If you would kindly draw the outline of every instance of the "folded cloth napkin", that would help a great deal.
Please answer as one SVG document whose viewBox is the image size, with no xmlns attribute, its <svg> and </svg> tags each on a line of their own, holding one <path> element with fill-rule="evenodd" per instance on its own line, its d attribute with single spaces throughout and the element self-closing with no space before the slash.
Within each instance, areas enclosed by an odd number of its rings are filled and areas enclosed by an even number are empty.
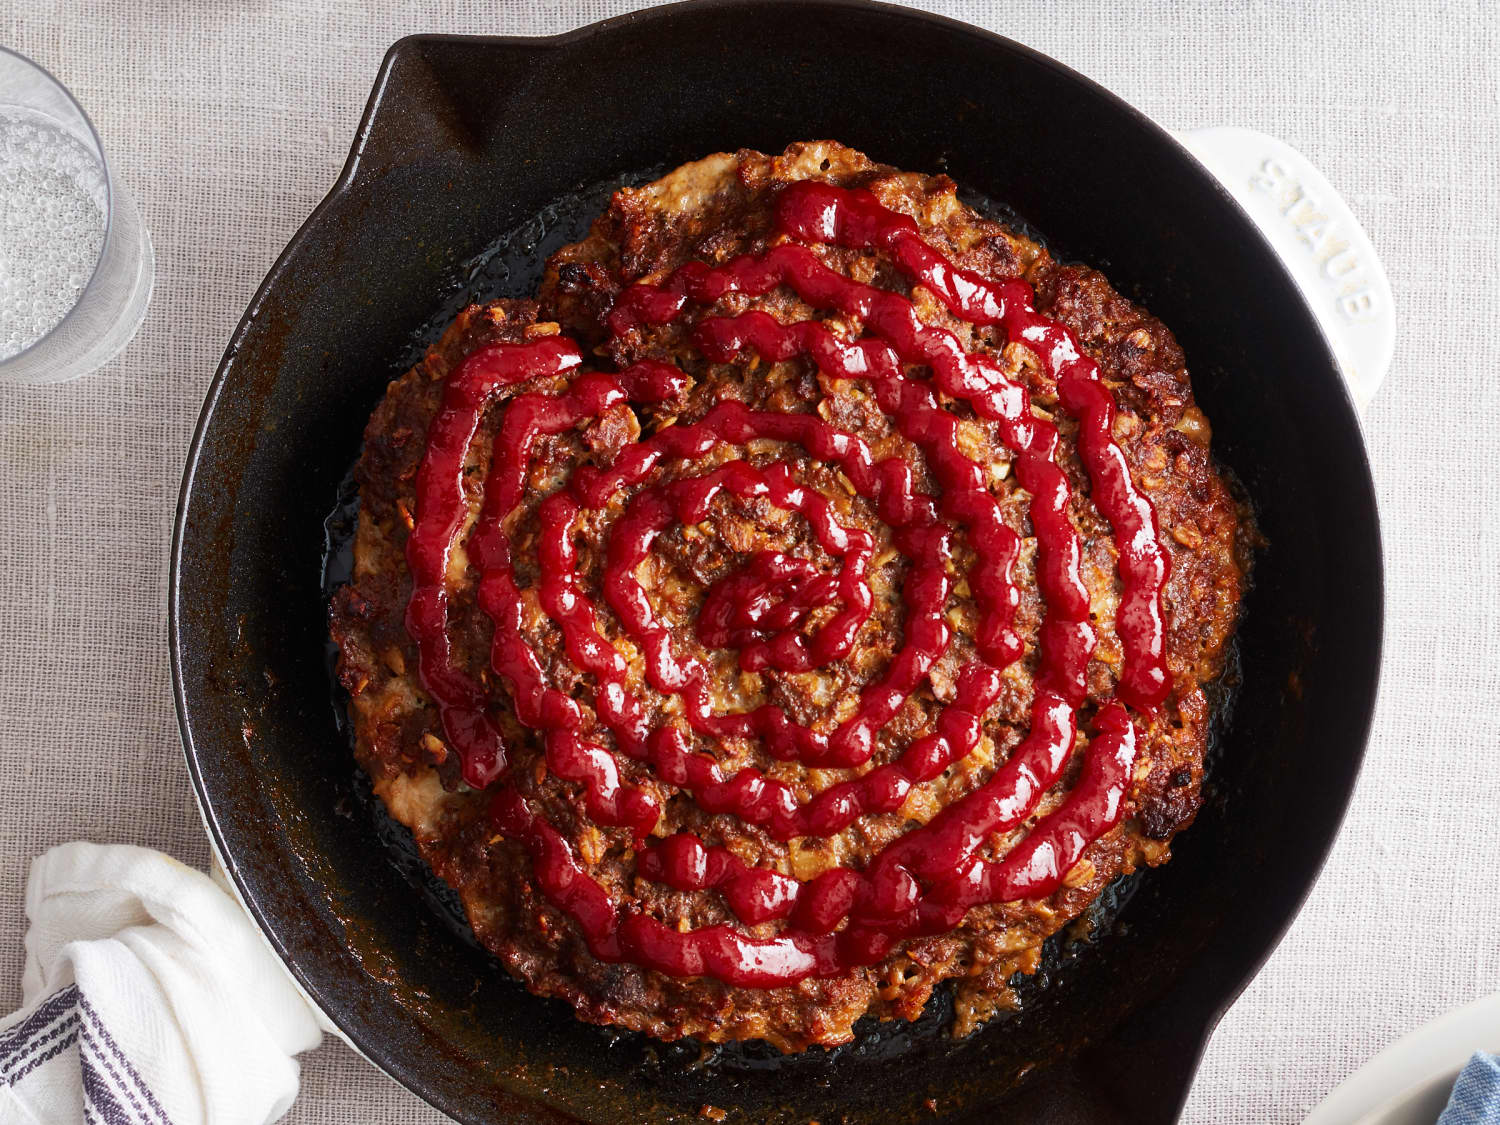
<svg viewBox="0 0 1500 1125">
<path fill-rule="evenodd" d="M 0 1021 L 0 1125 L 251 1125 L 281 1118 L 296 1095 L 300 1069 L 294 1055 L 320 1043 L 319 1020 L 237 902 L 208 877 L 148 848 L 70 843 L 51 849 L 32 863 L 26 898 L 28 920 L 22 1010 Z"/>
<path fill-rule="evenodd" d="M 1437 1125 L 1500 1125 L 1500 1057 L 1481 1051 L 1475 1054 L 1460 1073 L 1446 1107 L 1440 1116 Z"/>
</svg>

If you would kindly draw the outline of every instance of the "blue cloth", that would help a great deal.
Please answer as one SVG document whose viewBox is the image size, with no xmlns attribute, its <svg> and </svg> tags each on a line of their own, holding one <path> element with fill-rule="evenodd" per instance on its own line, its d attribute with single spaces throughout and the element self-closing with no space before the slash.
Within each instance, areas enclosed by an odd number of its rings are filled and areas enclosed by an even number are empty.
<svg viewBox="0 0 1500 1125">
<path fill-rule="evenodd" d="M 1500 1125 L 1500 1058 L 1482 1051 L 1475 1054 L 1460 1073 L 1447 1105 L 1436 1125 Z"/>
</svg>

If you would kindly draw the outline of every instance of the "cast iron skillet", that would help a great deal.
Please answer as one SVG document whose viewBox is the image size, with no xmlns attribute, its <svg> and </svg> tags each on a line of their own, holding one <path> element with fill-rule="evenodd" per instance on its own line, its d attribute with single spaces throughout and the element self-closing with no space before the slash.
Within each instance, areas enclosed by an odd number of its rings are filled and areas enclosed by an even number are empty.
<svg viewBox="0 0 1500 1125">
<path fill-rule="evenodd" d="M 172 556 L 170 640 L 177 701 L 189 768 L 215 845 L 247 906 L 306 991 L 365 1054 L 423 1097 L 465 1122 L 692 1119 L 705 1103 L 731 1110 L 731 1121 L 990 1120 L 1001 1106 L 1025 1121 L 1166 1121 L 1176 1117 L 1210 1029 L 1275 944 L 1314 880 L 1350 797 L 1373 708 L 1383 599 L 1377 514 L 1358 424 L 1328 348 L 1284 270 L 1238 207 L 1162 130 L 1099 87 L 1022 46 L 944 19 L 869 3 L 712 0 L 618 18 L 551 40 L 409 37 L 389 51 L 342 177 L 277 262 L 238 327 L 211 386 L 185 469 Z M 1095 264 L 1176 331 L 1215 431 L 1215 451 L 1246 486 L 1267 537 L 1241 635 L 1242 683 L 1213 768 L 1210 800 L 1167 867 L 1143 877 L 1113 926 L 1028 993 L 1027 1009 L 958 1044 L 943 1036 L 872 1035 L 859 1049 L 779 1064 L 750 1050 L 695 1067 L 683 1053 L 580 1024 L 560 1004 L 530 998 L 452 922 L 440 901 L 420 894 L 389 828 L 369 814 L 328 694 L 320 554 L 326 517 L 370 411 L 436 310 L 466 284 L 465 266 L 502 232 L 572 190 L 744 145 L 775 152 L 794 139 L 833 137 L 903 168 L 947 171 L 963 186 L 1008 204 L 1062 255 Z"/>
</svg>

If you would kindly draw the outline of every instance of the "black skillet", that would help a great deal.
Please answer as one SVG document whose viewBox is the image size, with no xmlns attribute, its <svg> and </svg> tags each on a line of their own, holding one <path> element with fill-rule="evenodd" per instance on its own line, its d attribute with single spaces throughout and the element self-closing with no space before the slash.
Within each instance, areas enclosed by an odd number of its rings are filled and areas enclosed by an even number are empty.
<svg viewBox="0 0 1500 1125">
<path fill-rule="evenodd" d="M 213 841 L 246 904 L 301 985 L 360 1050 L 422 1097 L 466 1122 L 691 1120 L 705 1104 L 730 1110 L 730 1121 L 962 1120 L 1169 1121 L 1178 1114 L 1209 1031 L 1279 939 L 1314 880 L 1349 800 L 1371 716 L 1381 639 L 1381 556 L 1375 502 L 1356 417 L 1324 338 L 1281 265 L 1237 205 L 1164 131 L 1093 83 L 1020 45 L 944 19 L 869 3 L 706 2 L 617 18 L 550 40 L 414 36 L 389 51 L 342 177 L 274 266 L 233 337 L 209 393 L 185 469 L 172 556 L 170 644 L 186 757 Z M 335 717 L 324 656 L 323 529 L 371 408 L 438 319 L 466 296 L 527 291 L 547 244 L 573 234 L 606 186 L 721 149 L 833 137 L 898 167 L 949 172 L 964 189 L 1001 202 L 1066 256 L 1096 264 L 1173 328 L 1186 350 L 1199 398 L 1214 423 L 1216 452 L 1245 485 L 1267 537 L 1241 632 L 1241 686 L 1215 755 L 1207 807 L 1175 847 L 1175 861 L 1122 889 L 1090 943 L 1051 950 L 1048 973 L 1024 986 L 1025 1008 L 958 1044 L 941 1033 L 941 1004 L 916 1028 L 875 1028 L 852 1049 L 781 1061 L 753 1048 L 710 1055 L 602 1032 L 523 992 L 464 932 L 395 829 L 370 807 Z M 499 258 L 477 257 L 510 230 Z"/>
</svg>

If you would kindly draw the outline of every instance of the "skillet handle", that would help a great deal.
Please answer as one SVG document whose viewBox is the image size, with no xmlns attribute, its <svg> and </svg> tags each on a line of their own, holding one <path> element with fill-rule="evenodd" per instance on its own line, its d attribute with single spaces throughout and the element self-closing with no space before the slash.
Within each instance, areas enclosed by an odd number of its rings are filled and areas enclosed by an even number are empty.
<svg viewBox="0 0 1500 1125">
<path fill-rule="evenodd" d="M 1224 187 L 1260 229 L 1296 283 L 1334 352 L 1354 403 L 1363 414 L 1388 371 L 1394 350 L 1396 319 L 1390 284 L 1372 243 L 1339 193 L 1308 159 L 1283 141 L 1251 129 L 1238 127 L 1215 127 L 1175 132 L 1174 136 Z"/>
</svg>

